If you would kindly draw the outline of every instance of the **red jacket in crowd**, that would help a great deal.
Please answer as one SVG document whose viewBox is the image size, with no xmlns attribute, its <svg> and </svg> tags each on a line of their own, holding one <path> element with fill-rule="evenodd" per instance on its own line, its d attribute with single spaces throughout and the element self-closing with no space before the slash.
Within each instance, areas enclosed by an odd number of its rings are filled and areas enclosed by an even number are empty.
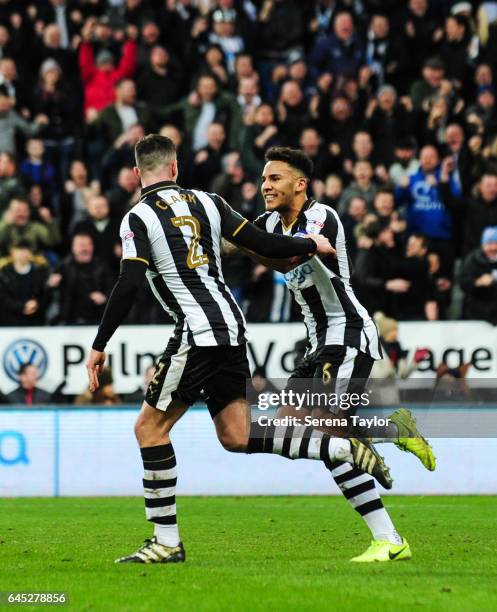
<svg viewBox="0 0 497 612">
<path fill-rule="evenodd" d="M 98 111 L 114 102 L 115 98 L 114 89 L 115 84 L 121 79 L 133 77 L 136 68 L 137 48 L 136 42 L 132 40 L 128 40 L 124 45 L 121 59 L 118 66 L 110 70 L 102 70 L 96 65 L 93 48 L 88 42 L 82 42 L 79 51 L 79 62 L 81 75 L 84 87 L 85 102 L 84 107 L 86 116 L 89 109 L 94 109 Z"/>
</svg>

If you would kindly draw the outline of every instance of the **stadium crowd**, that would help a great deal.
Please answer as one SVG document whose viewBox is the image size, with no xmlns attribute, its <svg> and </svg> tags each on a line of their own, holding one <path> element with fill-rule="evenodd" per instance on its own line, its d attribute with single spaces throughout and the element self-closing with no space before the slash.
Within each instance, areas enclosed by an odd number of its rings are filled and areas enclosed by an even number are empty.
<svg viewBox="0 0 497 612">
<path fill-rule="evenodd" d="M 497 2 L 455 2 L 446 0 L 135 0 L 0 0 L 0 285 L 3 302 L 0 325 L 94 324 L 99 321 L 118 271 L 121 252 L 118 232 L 121 217 L 139 198 L 139 184 L 132 170 L 134 145 L 144 134 L 154 130 L 170 137 L 178 147 L 181 185 L 216 192 L 251 220 L 264 210 L 258 184 L 267 147 L 278 145 L 301 147 L 315 162 L 312 196 L 333 207 L 342 219 L 355 269 L 354 282 L 361 300 L 372 312 L 380 311 L 399 320 L 432 320 L 456 317 L 497 322 Z M 225 277 L 250 321 L 289 321 L 297 316 L 281 275 L 240 256 L 225 260 Z M 145 286 L 127 322 L 153 324 L 167 319 Z M 458 295 L 463 297 L 461 309 L 454 306 Z"/>
</svg>

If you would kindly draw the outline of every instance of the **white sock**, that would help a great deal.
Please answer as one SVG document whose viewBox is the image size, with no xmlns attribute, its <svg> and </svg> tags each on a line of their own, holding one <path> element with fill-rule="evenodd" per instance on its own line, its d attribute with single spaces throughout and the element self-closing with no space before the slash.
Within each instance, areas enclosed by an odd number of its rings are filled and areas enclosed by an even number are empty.
<svg viewBox="0 0 497 612">
<path fill-rule="evenodd" d="M 166 525 L 154 524 L 154 534 L 160 544 L 170 547 L 175 547 L 179 545 L 180 540 L 178 526 L 177 524 L 171 525 Z"/>
<path fill-rule="evenodd" d="M 343 461 L 349 463 L 353 463 L 353 457 L 351 452 L 351 448 L 349 440 L 343 438 L 335 437 L 331 437 L 329 445 L 329 451 L 330 459 L 339 461 Z"/>
<path fill-rule="evenodd" d="M 369 513 L 362 517 L 368 526 L 375 540 L 385 540 L 398 545 L 402 544 L 403 540 L 396 530 L 392 521 L 385 508 L 382 508 Z"/>
</svg>

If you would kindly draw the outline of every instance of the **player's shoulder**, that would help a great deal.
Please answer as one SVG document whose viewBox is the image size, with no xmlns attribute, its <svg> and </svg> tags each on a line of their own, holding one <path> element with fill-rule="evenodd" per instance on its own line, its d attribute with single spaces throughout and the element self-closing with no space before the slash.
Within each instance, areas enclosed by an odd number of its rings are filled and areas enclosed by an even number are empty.
<svg viewBox="0 0 497 612">
<path fill-rule="evenodd" d="M 339 218 L 338 215 L 334 209 L 327 205 L 317 201 L 313 201 L 309 207 L 304 212 L 308 224 L 313 224 L 322 229 L 325 225 L 330 223 L 333 224 L 339 222 Z"/>
<path fill-rule="evenodd" d="M 130 227 L 130 225 L 138 223 L 147 227 L 155 223 L 158 217 L 154 213 L 149 203 L 144 199 L 142 199 L 131 208 L 124 216 L 121 223 L 121 229 Z"/>
<path fill-rule="evenodd" d="M 280 220 L 280 214 L 276 211 L 266 211 L 256 218 L 253 222 L 255 226 L 268 232 L 273 232 L 276 226 Z"/>
</svg>

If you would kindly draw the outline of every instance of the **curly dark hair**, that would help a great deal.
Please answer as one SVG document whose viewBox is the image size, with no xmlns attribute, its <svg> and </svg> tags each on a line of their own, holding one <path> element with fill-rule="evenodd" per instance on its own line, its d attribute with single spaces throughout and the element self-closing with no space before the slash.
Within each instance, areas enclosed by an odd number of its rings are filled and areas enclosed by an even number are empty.
<svg viewBox="0 0 497 612">
<path fill-rule="evenodd" d="M 265 154 L 265 162 L 274 161 L 281 161 L 286 163 L 303 174 L 308 179 L 310 179 L 313 173 L 314 165 L 309 156 L 303 151 L 299 149 L 293 149 L 289 147 L 271 147 Z"/>
</svg>

